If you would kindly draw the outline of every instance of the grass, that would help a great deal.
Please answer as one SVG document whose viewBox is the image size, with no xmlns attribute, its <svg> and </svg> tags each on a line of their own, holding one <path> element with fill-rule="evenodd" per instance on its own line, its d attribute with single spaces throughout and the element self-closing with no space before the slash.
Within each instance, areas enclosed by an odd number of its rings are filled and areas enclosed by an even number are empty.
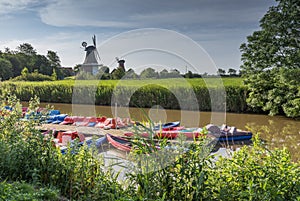
<svg viewBox="0 0 300 201">
<path fill-rule="evenodd" d="M 169 79 L 159 79 L 137 80 L 73 80 L 71 79 L 54 81 L 32 82 L 12 82 L 14 83 L 18 85 L 18 84 L 25 85 L 43 85 L 47 84 L 64 85 L 72 85 L 76 84 L 85 85 L 90 86 L 88 85 L 99 86 L 114 86 L 118 85 L 125 86 L 137 86 L 141 85 L 154 84 L 168 87 L 175 86 L 187 86 L 187 82 L 188 83 L 192 86 L 205 86 L 209 87 L 212 86 L 216 86 L 220 84 L 224 84 L 225 88 L 227 86 L 243 86 L 243 79 L 241 78 L 224 78 L 220 79 L 216 78 L 204 78 L 206 79 L 198 78 L 190 79 L 176 78 L 173 78 Z M 223 83 L 219 81 L 221 81 L 222 79 Z"/>
<path fill-rule="evenodd" d="M 199 79 L 187 79 L 173 78 L 171 79 L 127 80 L 66 80 L 56 81 L 34 82 L 2 82 L 0 91 L 9 90 L 14 93 L 17 97 L 23 101 L 28 101 L 36 94 L 42 102 L 65 103 L 80 103 L 85 104 L 87 99 L 94 100 L 95 105 L 110 105 L 114 94 L 120 100 L 118 104 L 125 104 L 122 106 L 139 107 L 148 108 L 154 105 L 160 105 L 164 108 L 169 109 L 178 109 L 193 110 L 198 107 L 202 111 L 211 111 L 211 103 L 210 96 L 221 97 L 216 102 L 215 110 L 224 111 L 224 104 L 222 99 L 225 89 L 227 101 L 226 110 L 232 112 L 248 112 L 252 110 L 246 105 L 247 89 L 243 86 L 241 78 L 225 78 L 221 79 L 215 78 Z M 179 104 L 180 101 L 193 104 Z M 76 99 L 72 99 L 75 93 Z M 131 102 L 127 103 L 129 97 Z"/>
</svg>

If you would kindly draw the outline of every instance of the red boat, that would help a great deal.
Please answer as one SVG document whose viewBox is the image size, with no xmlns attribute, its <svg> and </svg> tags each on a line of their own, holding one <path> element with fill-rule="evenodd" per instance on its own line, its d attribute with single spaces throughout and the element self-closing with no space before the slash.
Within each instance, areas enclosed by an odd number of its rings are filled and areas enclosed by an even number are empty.
<svg viewBox="0 0 300 201">
<path fill-rule="evenodd" d="M 120 137 L 114 136 L 110 134 L 106 134 L 108 142 L 116 148 L 123 151 L 127 152 L 131 152 L 130 151 L 132 147 L 132 145 L 130 141 Z"/>
</svg>

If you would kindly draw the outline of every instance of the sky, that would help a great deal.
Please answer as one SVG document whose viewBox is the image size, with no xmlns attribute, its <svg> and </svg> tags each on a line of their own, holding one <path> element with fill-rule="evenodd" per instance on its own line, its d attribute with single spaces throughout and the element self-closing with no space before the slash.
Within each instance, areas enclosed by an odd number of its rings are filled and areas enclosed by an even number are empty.
<svg viewBox="0 0 300 201">
<path fill-rule="evenodd" d="M 241 63 L 241 54 L 239 48 L 242 43 L 246 42 L 246 37 L 259 29 L 259 21 L 268 10 L 270 6 L 276 5 L 275 0 L 189 0 L 185 1 L 179 0 L 67 0 L 0 0 L 0 47 L 2 51 L 7 47 L 14 51 L 21 43 L 29 43 L 36 49 L 38 54 L 46 55 L 48 50 L 56 51 L 60 58 L 62 67 L 73 67 L 84 62 L 85 52 L 81 45 L 84 40 L 88 45 L 92 45 L 92 36 L 96 35 L 98 52 L 103 64 L 112 67 L 116 66 L 115 57 L 126 59 L 126 67 L 141 68 L 151 66 L 178 68 L 182 71 L 193 68 L 199 71 L 198 65 L 213 65 L 217 68 L 227 69 L 232 68 L 238 70 Z M 202 71 L 209 72 L 206 68 Z"/>
</svg>

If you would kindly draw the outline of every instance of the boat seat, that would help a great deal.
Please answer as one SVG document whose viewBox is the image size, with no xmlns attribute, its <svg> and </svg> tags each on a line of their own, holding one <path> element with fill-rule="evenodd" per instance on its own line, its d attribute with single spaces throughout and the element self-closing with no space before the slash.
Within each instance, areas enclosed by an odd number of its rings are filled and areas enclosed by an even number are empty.
<svg viewBox="0 0 300 201">
<path fill-rule="evenodd" d="M 229 131 L 227 132 L 233 135 L 237 133 L 237 131 L 236 127 L 230 127 Z"/>
</svg>

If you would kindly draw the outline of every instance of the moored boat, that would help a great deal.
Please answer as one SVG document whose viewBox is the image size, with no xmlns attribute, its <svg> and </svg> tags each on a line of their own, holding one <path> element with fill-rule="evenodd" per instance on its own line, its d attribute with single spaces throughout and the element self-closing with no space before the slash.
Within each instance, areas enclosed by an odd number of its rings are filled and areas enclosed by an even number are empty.
<svg viewBox="0 0 300 201">
<path fill-rule="evenodd" d="M 180 125 L 180 121 L 176 121 L 174 122 L 169 122 L 167 123 L 154 126 L 153 130 L 155 131 L 160 130 L 166 130 L 171 129 L 175 127 L 179 127 Z"/>
<path fill-rule="evenodd" d="M 130 141 L 126 139 L 116 136 L 109 134 L 107 134 L 107 139 L 109 143 L 113 146 L 118 149 L 126 152 L 130 152 L 132 147 L 132 145 Z"/>
<path fill-rule="evenodd" d="M 252 132 L 239 129 L 236 129 L 238 128 L 232 126 L 232 127 L 225 125 L 223 125 L 220 127 L 210 124 L 206 126 L 206 127 L 209 132 L 209 135 L 211 135 L 215 137 L 219 141 L 233 141 L 250 140 L 252 137 Z"/>
<path fill-rule="evenodd" d="M 72 152 L 76 153 L 75 149 L 85 144 L 89 147 L 95 146 L 93 147 L 99 148 L 104 144 L 108 141 L 107 140 L 106 135 L 103 136 L 99 138 L 93 137 L 87 137 L 83 134 L 76 131 L 72 131 L 70 130 L 66 131 L 62 130 L 41 130 L 41 131 L 45 137 L 45 139 L 54 138 L 52 141 L 53 145 L 54 146 L 60 149 L 63 154 L 67 153 L 68 148 L 71 148 L 71 152 Z"/>
</svg>

